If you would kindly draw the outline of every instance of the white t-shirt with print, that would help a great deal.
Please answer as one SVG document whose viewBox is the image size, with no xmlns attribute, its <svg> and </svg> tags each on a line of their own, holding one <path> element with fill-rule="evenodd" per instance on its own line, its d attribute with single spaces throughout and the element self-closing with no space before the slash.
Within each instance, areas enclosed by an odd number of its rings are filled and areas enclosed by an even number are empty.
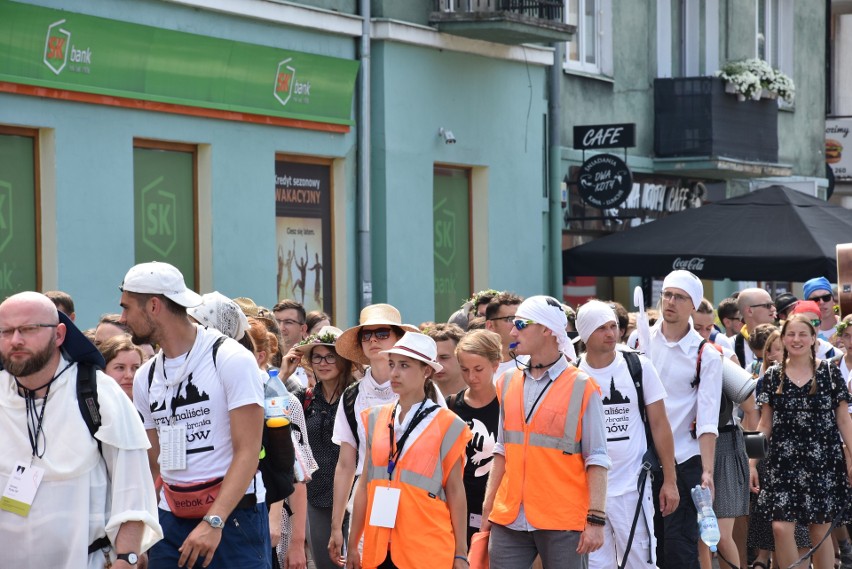
<svg viewBox="0 0 852 569">
<path fill-rule="evenodd" d="M 642 457 L 647 449 L 647 444 L 644 427 L 639 411 L 637 392 L 624 356 L 619 350 L 610 366 L 601 369 L 591 368 L 585 357 L 581 358 L 580 369 L 590 375 L 600 385 L 607 433 L 607 453 L 612 461 L 607 484 L 607 496 L 617 496 L 636 490 L 637 479 L 641 469 Z M 639 355 L 642 368 L 642 382 L 645 402 L 646 406 L 652 403 L 662 400 L 666 397 L 666 391 L 651 361 L 643 355 Z"/>
<path fill-rule="evenodd" d="M 190 352 L 176 358 L 163 358 L 162 351 L 140 367 L 134 378 L 134 403 L 147 430 L 168 424 L 173 413 L 177 424 L 186 426 L 186 470 L 161 470 L 162 479 L 168 484 L 189 484 L 224 477 L 233 459 L 233 451 L 229 411 L 247 405 L 263 406 L 263 384 L 260 378 L 256 361 L 250 352 L 235 341 L 228 339 L 219 346 L 215 367 L 207 334 L 220 335 L 196 326 L 199 336 Z M 259 502 L 265 500 L 265 490 L 259 473 L 246 492 L 257 494 Z M 149 389 L 149 370 L 152 365 L 156 366 L 153 380 Z M 162 374 L 163 368 L 170 383 L 181 380 L 171 386 L 167 385 Z M 160 508 L 168 509 L 165 500 L 161 499 Z"/>
</svg>

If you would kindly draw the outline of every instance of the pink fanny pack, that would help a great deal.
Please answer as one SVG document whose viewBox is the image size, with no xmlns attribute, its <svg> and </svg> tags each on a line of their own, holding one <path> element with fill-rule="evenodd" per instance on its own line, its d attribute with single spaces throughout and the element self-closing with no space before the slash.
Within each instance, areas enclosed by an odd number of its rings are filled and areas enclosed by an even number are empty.
<svg viewBox="0 0 852 569">
<path fill-rule="evenodd" d="M 224 478 L 217 478 L 212 480 L 190 485 L 171 485 L 163 482 L 163 488 L 166 500 L 172 513 L 178 518 L 199 519 L 206 515 L 219 493 Z"/>
</svg>

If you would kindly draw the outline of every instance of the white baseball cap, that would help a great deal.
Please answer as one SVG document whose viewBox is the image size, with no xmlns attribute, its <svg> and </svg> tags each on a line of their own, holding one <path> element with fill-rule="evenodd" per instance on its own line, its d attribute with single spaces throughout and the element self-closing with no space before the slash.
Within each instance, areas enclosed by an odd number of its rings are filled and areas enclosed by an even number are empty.
<svg viewBox="0 0 852 569">
<path fill-rule="evenodd" d="M 135 265 L 127 272 L 119 289 L 124 292 L 162 295 L 184 307 L 193 307 L 202 304 L 202 296 L 187 288 L 182 273 L 175 267 L 165 262 L 149 262 Z"/>
</svg>

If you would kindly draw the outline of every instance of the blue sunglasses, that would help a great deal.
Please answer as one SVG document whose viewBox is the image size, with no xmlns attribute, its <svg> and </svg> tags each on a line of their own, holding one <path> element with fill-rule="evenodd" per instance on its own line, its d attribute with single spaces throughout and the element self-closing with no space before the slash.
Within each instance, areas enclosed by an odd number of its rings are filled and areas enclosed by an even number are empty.
<svg viewBox="0 0 852 569">
<path fill-rule="evenodd" d="M 513 323 L 514 327 L 519 331 L 524 329 L 531 324 L 535 324 L 535 322 L 531 320 L 514 319 Z"/>
</svg>

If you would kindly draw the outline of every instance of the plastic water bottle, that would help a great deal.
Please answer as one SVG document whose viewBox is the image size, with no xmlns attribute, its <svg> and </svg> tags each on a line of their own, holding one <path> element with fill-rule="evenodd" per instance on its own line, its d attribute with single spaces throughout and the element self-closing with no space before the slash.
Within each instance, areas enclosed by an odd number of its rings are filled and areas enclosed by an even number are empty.
<svg viewBox="0 0 852 569">
<path fill-rule="evenodd" d="M 288 396 L 288 391 L 278 376 L 278 369 L 269 370 L 269 378 L 266 383 L 264 389 L 265 405 L 264 403 L 265 419 L 285 416 L 285 409 Z"/>
<path fill-rule="evenodd" d="M 709 548 L 713 552 L 717 551 L 717 545 L 720 540 L 720 533 L 717 519 L 712 506 L 712 496 L 709 488 L 703 488 L 697 484 L 691 491 L 692 498 L 697 510 L 697 519 L 699 527 L 699 537 Z"/>
</svg>

